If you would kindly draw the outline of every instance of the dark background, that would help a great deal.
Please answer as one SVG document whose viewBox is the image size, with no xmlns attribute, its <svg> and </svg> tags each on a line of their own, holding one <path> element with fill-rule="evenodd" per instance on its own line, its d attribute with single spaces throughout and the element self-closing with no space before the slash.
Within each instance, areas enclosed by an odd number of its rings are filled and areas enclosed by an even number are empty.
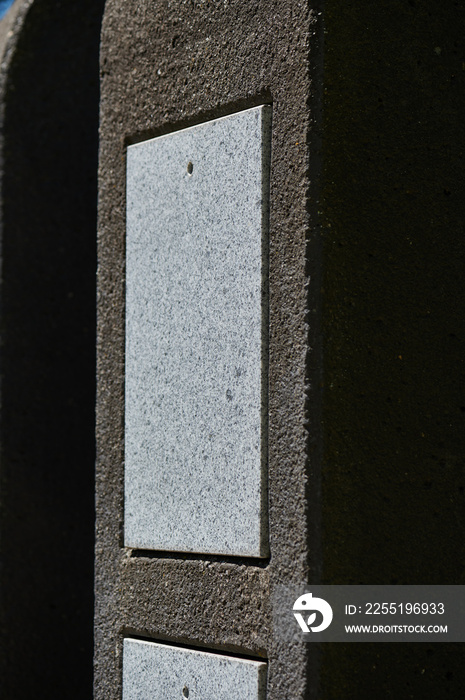
<svg viewBox="0 0 465 700">
<path fill-rule="evenodd" d="M 370 2 L 329 0 L 326 4 L 322 212 L 324 256 L 323 271 L 324 360 L 323 583 L 356 584 L 465 584 L 465 495 L 464 448 L 465 426 L 464 225 L 465 3 L 416 0 Z M 458 698 L 465 692 L 463 644 L 354 644 L 327 646 L 323 655 L 321 698 Z"/>
<path fill-rule="evenodd" d="M 1 418 L 0 511 L 0 696 L 5 700 L 28 698 L 90 698 L 92 694 L 94 499 L 95 309 L 98 107 L 99 92 L 98 55 L 102 1 L 64 2 L 36 0 L 26 17 L 22 31 L 15 36 L 2 93 L 3 122 L 2 137 Z"/>
</svg>

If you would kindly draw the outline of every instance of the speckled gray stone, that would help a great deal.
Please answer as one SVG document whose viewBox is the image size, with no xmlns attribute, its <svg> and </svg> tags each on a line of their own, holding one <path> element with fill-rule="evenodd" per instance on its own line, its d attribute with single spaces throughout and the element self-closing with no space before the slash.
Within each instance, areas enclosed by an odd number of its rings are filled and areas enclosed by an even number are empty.
<svg viewBox="0 0 465 700">
<path fill-rule="evenodd" d="M 127 147 L 126 385 L 125 389 L 125 545 L 133 548 L 253 556 L 268 556 L 266 475 L 267 379 L 267 230 L 271 108 L 264 105 Z"/>
<path fill-rule="evenodd" d="M 222 697 L 231 700 L 261 700 L 265 697 L 266 681 L 266 663 L 232 657 L 133 639 L 125 639 L 123 650 L 123 700 L 182 700 L 187 697 L 191 700 L 217 700 Z"/>
</svg>

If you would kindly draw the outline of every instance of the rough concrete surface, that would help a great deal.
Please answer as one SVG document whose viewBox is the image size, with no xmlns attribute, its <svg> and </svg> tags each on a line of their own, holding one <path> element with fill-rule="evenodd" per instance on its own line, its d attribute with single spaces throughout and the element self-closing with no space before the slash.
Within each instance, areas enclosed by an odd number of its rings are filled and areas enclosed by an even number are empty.
<svg viewBox="0 0 465 700">
<path fill-rule="evenodd" d="M 98 468 L 96 698 L 120 698 L 122 637 L 134 636 L 268 659 L 267 697 L 271 700 L 428 698 L 461 697 L 465 686 L 465 670 L 459 645 L 328 645 L 321 649 L 285 646 L 271 631 L 270 593 L 278 582 L 464 584 L 464 408 L 463 265 L 464 102 L 463 3 L 342 1 L 328 0 L 321 6 L 292 2 L 181 1 L 153 3 L 108 0 L 103 28 L 100 187 Z M 123 548 L 125 155 L 126 145 L 263 103 L 273 106 L 270 193 L 269 476 L 270 560 L 149 554 Z"/>
<path fill-rule="evenodd" d="M 308 578 L 306 473 L 308 464 L 306 383 L 308 278 L 305 266 L 309 220 L 308 201 L 308 143 L 310 78 L 308 56 L 318 17 L 305 5 L 287 1 L 274 3 L 272 12 L 268 2 L 134 2 L 109 0 L 106 7 L 102 36 L 101 150 L 100 161 L 98 380 L 97 430 L 98 436 L 96 600 L 96 698 L 118 698 L 121 694 L 123 637 L 132 635 L 265 658 L 269 660 L 268 693 L 270 700 L 305 697 L 307 681 L 307 650 L 304 645 L 281 649 L 271 630 L 269 591 L 278 580 L 300 582 Z M 152 554 L 123 548 L 124 412 L 125 283 L 126 145 L 266 103 L 272 105 L 270 204 L 269 476 L 270 560 L 251 559 Z"/>
<path fill-rule="evenodd" d="M 22 18 L 27 10 L 26 9 L 30 3 L 30 0 L 16 0 L 11 7 L 0 21 L 0 51 L 2 55 L 5 51 L 9 40 L 13 36 L 15 24 L 19 14 L 19 21 L 16 25 L 17 29 L 16 28 L 17 33 L 22 25 Z"/>
</svg>

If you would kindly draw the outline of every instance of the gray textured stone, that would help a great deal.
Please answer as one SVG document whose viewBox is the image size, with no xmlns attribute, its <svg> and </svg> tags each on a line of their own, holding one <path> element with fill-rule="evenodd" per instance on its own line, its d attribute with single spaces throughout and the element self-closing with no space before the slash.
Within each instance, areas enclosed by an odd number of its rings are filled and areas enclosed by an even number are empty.
<svg viewBox="0 0 465 700">
<path fill-rule="evenodd" d="M 189 698 L 189 700 L 216 700 L 221 697 L 230 700 L 261 700 L 265 697 L 266 677 L 266 663 L 232 657 L 133 639 L 125 639 L 123 650 L 123 700 L 165 700 Z"/>
<path fill-rule="evenodd" d="M 260 106 L 131 146 L 127 150 L 127 213 L 125 475 L 125 544 L 134 548 L 254 556 L 268 555 L 266 491 L 267 355 L 267 230 L 270 106 Z"/>
<path fill-rule="evenodd" d="M 245 0 L 223 3 L 201 3 L 106 0 L 102 36 L 102 71 L 100 151 L 98 342 L 97 465 L 95 700 L 121 699 L 123 629 L 143 637 L 268 659 L 267 700 L 300 699 L 320 695 L 315 687 L 319 678 L 307 644 L 289 647 L 273 636 L 270 592 L 277 583 L 309 581 L 319 563 L 318 536 L 319 397 L 321 389 L 318 301 L 321 287 L 319 229 L 310 228 L 310 216 L 317 222 L 318 192 L 308 186 L 318 182 L 319 149 L 312 142 L 313 119 L 318 119 L 318 90 L 311 99 L 313 80 L 309 50 L 315 58 L 323 39 L 323 16 L 309 14 L 309 5 L 283 0 L 271 4 Z M 124 549 L 121 528 L 124 518 L 124 372 L 125 338 L 126 164 L 127 144 L 164 134 L 265 103 L 273 103 L 270 203 L 268 450 L 270 561 L 204 556 L 140 551 Z M 309 384 L 308 366 L 315 368 Z M 310 420 L 311 434 L 305 430 Z"/>
</svg>

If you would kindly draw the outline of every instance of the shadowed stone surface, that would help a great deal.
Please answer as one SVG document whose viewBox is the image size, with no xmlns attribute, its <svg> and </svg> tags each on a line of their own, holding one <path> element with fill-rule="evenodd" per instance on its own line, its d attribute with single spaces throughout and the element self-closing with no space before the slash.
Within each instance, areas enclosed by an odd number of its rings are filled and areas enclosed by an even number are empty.
<svg viewBox="0 0 465 700">
<path fill-rule="evenodd" d="M 439 4 L 434 0 L 381 2 L 332 0 L 326 4 L 324 156 L 321 201 L 324 248 L 325 388 L 324 397 L 325 453 L 323 483 L 324 583 L 397 584 L 465 584 L 465 398 L 465 275 L 464 205 L 465 201 L 465 78 L 463 48 L 464 2 Z M 321 695 L 326 700 L 453 698 L 462 696 L 465 682 L 462 644 L 373 644 L 327 645 L 324 650 Z"/>
<path fill-rule="evenodd" d="M 0 544 L 0 697 L 8 700 L 67 698 L 71 700 L 87 698 L 92 694 L 93 606 L 95 359 L 95 297 L 99 75 L 98 70 L 99 37 L 103 0 L 86 0 L 80 4 L 50 0 L 17 0 L 0 25 L 0 41 L 6 41 L 0 80 L 1 144 L 1 322 L 0 369 L 1 373 Z"/>
<path fill-rule="evenodd" d="M 321 650 L 287 646 L 271 634 L 269 593 L 278 582 L 369 583 L 464 583 L 464 401 L 463 268 L 464 136 L 463 3 L 393 2 L 326 0 L 323 6 L 284 2 L 209 2 L 131 3 L 108 0 L 103 36 L 100 263 L 99 390 L 99 463 L 96 697 L 118 698 L 123 630 L 149 637 L 268 657 L 268 699 L 354 700 L 461 697 L 465 680 L 462 649 L 454 645 L 327 645 Z M 229 561 L 223 558 L 144 557 L 121 547 L 123 477 L 125 145 L 266 102 L 273 104 L 270 218 L 269 464 L 270 560 L 259 566 L 255 560 Z M 325 25 L 325 71 L 322 66 L 323 21 Z"/>
<path fill-rule="evenodd" d="M 269 107 L 259 107 L 129 147 L 127 158 L 126 337 L 125 412 L 125 544 L 134 548 L 254 556 L 267 555 L 266 441 L 267 329 L 262 328 L 267 319 L 267 221 L 269 178 Z"/>
<path fill-rule="evenodd" d="M 232 700 L 264 700 L 266 684 L 266 663 L 236 658 L 132 639 L 125 639 L 123 651 L 123 700 L 164 700 L 168 698 L 188 698 L 192 700 L 216 700 L 223 697 Z"/>
</svg>

